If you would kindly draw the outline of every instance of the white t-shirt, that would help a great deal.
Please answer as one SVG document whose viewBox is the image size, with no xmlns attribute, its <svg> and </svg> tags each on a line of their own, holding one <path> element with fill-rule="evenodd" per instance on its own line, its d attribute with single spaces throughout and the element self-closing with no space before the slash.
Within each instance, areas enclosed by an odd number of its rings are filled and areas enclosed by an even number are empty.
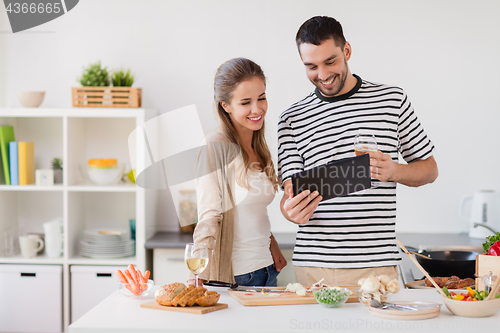
<svg viewBox="0 0 500 333">
<path fill-rule="evenodd" d="M 248 190 L 236 184 L 234 193 L 236 205 L 234 211 L 234 234 L 232 258 L 233 272 L 235 276 L 245 274 L 273 264 L 273 260 L 270 250 L 270 222 L 267 211 L 267 206 L 274 200 L 275 194 L 275 190 L 264 172 L 255 172 L 250 170 L 247 172 L 250 189 Z"/>
</svg>

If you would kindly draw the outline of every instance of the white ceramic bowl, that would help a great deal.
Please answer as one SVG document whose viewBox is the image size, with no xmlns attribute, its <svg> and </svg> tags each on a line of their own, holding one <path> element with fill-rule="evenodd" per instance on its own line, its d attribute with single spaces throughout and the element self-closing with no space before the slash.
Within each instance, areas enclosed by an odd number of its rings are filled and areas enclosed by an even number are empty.
<svg viewBox="0 0 500 333">
<path fill-rule="evenodd" d="M 36 107 L 40 106 L 43 101 L 45 95 L 45 91 L 20 91 L 17 93 L 20 103 L 25 107 Z"/>
<path fill-rule="evenodd" d="M 89 180 L 93 183 L 97 185 L 104 186 L 117 184 L 120 180 L 126 165 L 122 163 L 118 163 L 117 167 L 103 168 L 94 168 L 90 167 L 86 164 L 80 164 L 80 169 L 84 177 Z"/>
<path fill-rule="evenodd" d="M 467 317 L 486 317 L 495 314 L 500 307 L 500 298 L 496 298 L 492 300 L 486 301 L 487 300 L 479 301 L 460 301 L 447 298 L 443 296 L 443 301 L 448 310 L 455 315 Z"/>
</svg>

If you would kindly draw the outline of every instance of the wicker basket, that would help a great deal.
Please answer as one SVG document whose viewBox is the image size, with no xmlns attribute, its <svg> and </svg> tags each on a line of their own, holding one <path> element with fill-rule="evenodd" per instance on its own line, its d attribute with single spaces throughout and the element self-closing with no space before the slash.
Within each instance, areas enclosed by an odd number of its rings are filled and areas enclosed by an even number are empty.
<svg viewBox="0 0 500 333">
<path fill-rule="evenodd" d="M 142 90 L 140 88 L 122 87 L 79 87 L 77 88 L 72 88 L 72 95 L 73 107 L 102 107 L 125 108 L 134 108 L 141 107 Z"/>
</svg>

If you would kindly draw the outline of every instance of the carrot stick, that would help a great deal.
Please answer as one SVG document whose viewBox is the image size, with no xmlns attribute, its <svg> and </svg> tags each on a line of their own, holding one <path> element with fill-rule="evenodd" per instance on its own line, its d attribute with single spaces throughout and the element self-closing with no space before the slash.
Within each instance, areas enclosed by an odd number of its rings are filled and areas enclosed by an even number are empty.
<svg viewBox="0 0 500 333">
<path fill-rule="evenodd" d="M 130 290 L 133 294 L 134 293 L 131 286 L 128 281 L 126 276 L 119 270 L 118 271 L 117 269 L 116 274 L 120 282 L 124 284 L 126 288 Z"/>
<path fill-rule="evenodd" d="M 147 286 L 143 281 L 143 276 L 140 270 L 138 268 L 136 271 L 137 277 L 139 284 L 141 290 L 143 291 L 147 290 Z"/>
<path fill-rule="evenodd" d="M 143 278 L 144 283 L 147 283 L 150 275 L 150 271 L 148 270 L 146 270 L 146 271 Z"/>
<path fill-rule="evenodd" d="M 128 283 L 126 278 L 121 271 L 122 270 L 117 270 L 116 272 L 116 276 L 117 276 L 120 282 L 124 283 Z"/>
<path fill-rule="evenodd" d="M 131 274 L 127 269 L 126 271 L 125 269 L 124 274 L 127 278 L 128 282 L 129 282 L 131 287 L 132 287 L 134 295 L 140 295 L 141 293 L 138 287 L 138 285 L 135 281 Z"/>
<path fill-rule="evenodd" d="M 130 274 L 134 280 L 135 283 L 139 283 L 139 281 L 137 279 L 137 274 L 135 268 L 131 263 L 128 267 L 128 269 L 130 272 Z"/>
</svg>

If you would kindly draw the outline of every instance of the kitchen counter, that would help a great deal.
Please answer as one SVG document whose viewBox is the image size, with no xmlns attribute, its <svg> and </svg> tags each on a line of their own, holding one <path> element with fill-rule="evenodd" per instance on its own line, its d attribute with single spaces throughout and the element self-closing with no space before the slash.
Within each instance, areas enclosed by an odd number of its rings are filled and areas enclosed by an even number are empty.
<svg viewBox="0 0 500 333">
<path fill-rule="evenodd" d="M 82 333 L 181 332 L 286 332 L 350 331 L 381 332 L 422 332 L 426 331 L 441 332 L 493 332 L 497 330 L 500 317 L 500 311 L 491 317 L 472 318 L 453 316 L 443 304 L 439 317 L 426 320 L 403 321 L 379 318 L 371 314 L 365 305 L 358 303 L 348 303 L 339 308 L 328 309 L 318 304 L 245 307 L 228 295 L 224 288 L 211 288 L 221 293 L 220 303 L 227 303 L 229 308 L 202 315 L 142 308 L 139 304 L 155 300 L 153 292 L 145 299 L 136 299 L 128 298 L 116 291 L 86 314 L 69 326 L 69 333 Z M 390 300 L 409 300 L 432 301 L 442 304 L 441 296 L 434 290 L 414 290 L 404 289 L 392 296 Z"/>
</svg>

